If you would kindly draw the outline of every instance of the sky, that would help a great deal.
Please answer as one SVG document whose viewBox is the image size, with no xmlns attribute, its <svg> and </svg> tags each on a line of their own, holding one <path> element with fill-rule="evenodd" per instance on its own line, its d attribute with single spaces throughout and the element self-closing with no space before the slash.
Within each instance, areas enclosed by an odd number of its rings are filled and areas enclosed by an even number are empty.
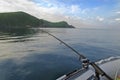
<svg viewBox="0 0 120 80">
<path fill-rule="evenodd" d="M 112 28 L 119 28 L 120 22 L 120 0 L 0 0 L 0 12 L 10 12 L 23 11 L 32 15 L 40 19 L 44 19 L 52 22 L 65 21 L 69 23 L 69 24 L 74 26 L 78 28 Z"/>
</svg>

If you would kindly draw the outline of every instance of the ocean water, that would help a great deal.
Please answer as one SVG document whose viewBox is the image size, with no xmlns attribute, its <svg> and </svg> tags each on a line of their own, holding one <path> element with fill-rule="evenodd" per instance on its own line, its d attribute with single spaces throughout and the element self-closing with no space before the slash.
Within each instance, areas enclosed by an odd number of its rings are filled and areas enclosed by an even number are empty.
<svg viewBox="0 0 120 80">
<path fill-rule="evenodd" d="M 54 80 L 59 77 L 76 69 L 82 68 L 81 67 L 81 62 L 79 61 L 79 57 L 71 50 L 51 36 L 43 32 L 38 29 L 17 29 L 15 30 L 0 30 L 0 80 Z M 54 28 L 50 29 L 44 29 L 62 40 L 68 44 L 76 50 L 81 54 L 85 55 L 86 57 L 92 61 L 99 61 L 99 60 L 113 56 L 120 56 L 120 30 L 116 29 L 62 29 L 64 28 L 57 29 Z"/>
</svg>

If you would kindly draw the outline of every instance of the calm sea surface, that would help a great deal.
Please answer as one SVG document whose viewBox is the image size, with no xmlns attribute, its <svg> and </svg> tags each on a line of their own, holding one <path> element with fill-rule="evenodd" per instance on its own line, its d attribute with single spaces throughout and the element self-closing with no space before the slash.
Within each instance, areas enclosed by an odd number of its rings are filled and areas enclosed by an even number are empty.
<svg viewBox="0 0 120 80">
<path fill-rule="evenodd" d="M 43 32 L 42 32 L 38 29 L 32 29 L 26 30 L 19 29 L 17 30 L 10 30 L 4 31 L 6 30 L 0 30 L 0 80 L 54 80 L 62 75 L 72 71 L 81 67 L 81 63 L 79 60 L 78 56 L 72 51 L 54 38 L 47 34 Z M 79 52 L 87 57 L 92 61 L 96 61 L 112 56 L 120 56 L 120 30 L 104 29 L 56 29 L 52 28 L 54 29 L 44 29 L 56 36 L 71 46 Z"/>
</svg>

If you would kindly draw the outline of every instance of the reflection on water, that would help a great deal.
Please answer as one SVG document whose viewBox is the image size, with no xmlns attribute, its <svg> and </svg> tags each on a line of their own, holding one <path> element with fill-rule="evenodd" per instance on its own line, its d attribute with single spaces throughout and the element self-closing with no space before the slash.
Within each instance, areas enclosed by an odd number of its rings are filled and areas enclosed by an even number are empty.
<svg viewBox="0 0 120 80">
<path fill-rule="evenodd" d="M 68 57 L 60 55 L 46 54 L 39 54 L 37 55 L 33 55 L 25 57 L 19 60 L 15 59 L 8 59 L 4 60 L 0 63 L 0 65 L 1 63 L 0 68 L 2 68 L 2 70 L 0 70 L 0 76 L 2 76 L 1 80 L 53 80 L 59 76 L 60 75 L 64 73 L 68 73 L 67 72 L 75 69 L 77 65 L 78 67 L 78 61 L 74 60 L 72 57 Z M 76 66 L 71 66 L 71 65 L 75 65 Z M 74 62 L 75 61 L 77 62 Z M 70 66 L 72 67 L 69 67 Z"/>
<path fill-rule="evenodd" d="M 38 31 L 36 29 L 28 28 L 6 28 L 8 29 L 5 28 L 1 29 L 0 27 L 0 31 L 1 35 L 0 33 L 1 37 L 4 33 L 4 35 L 15 36 L 24 36 L 34 34 Z"/>
<path fill-rule="evenodd" d="M 73 52 L 58 41 L 52 37 L 47 34 L 42 32 L 37 29 L 19 29 L 15 30 L 9 31 L 0 30 L 0 80 L 54 80 L 64 74 L 81 67 L 81 63 L 79 61 L 77 56 Z M 78 51 L 88 57 L 90 60 L 95 61 L 111 56 L 118 56 L 120 52 L 120 47 L 119 40 L 120 42 L 119 34 L 120 36 L 119 30 L 104 30 L 86 29 L 45 29 L 48 31 L 61 39 L 73 47 Z"/>
<path fill-rule="evenodd" d="M 38 30 L 37 29 L 25 28 L 11 28 L 9 29 L 0 29 L 0 39 L 1 41 L 6 40 L 8 41 L 6 42 L 11 41 L 16 42 L 20 42 L 29 41 L 27 38 L 32 36 L 38 32 Z"/>
</svg>

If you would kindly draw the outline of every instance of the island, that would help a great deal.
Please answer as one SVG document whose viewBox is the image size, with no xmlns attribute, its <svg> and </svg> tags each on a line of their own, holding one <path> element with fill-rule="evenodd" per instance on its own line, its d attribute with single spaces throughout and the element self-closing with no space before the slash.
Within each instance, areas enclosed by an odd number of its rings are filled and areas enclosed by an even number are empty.
<svg viewBox="0 0 120 80">
<path fill-rule="evenodd" d="M 0 13 L 0 29 L 3 28 L 9 29 L 10 28 L 74 28 L 74 26 L 70 25 L 66 22 L 65 21 L 57 22 L 50 22 L 46 20 L 40 19 L 37 18 L 27 13 L 23 12 L 8 12 L 4 13 Z"/>
</svg>

